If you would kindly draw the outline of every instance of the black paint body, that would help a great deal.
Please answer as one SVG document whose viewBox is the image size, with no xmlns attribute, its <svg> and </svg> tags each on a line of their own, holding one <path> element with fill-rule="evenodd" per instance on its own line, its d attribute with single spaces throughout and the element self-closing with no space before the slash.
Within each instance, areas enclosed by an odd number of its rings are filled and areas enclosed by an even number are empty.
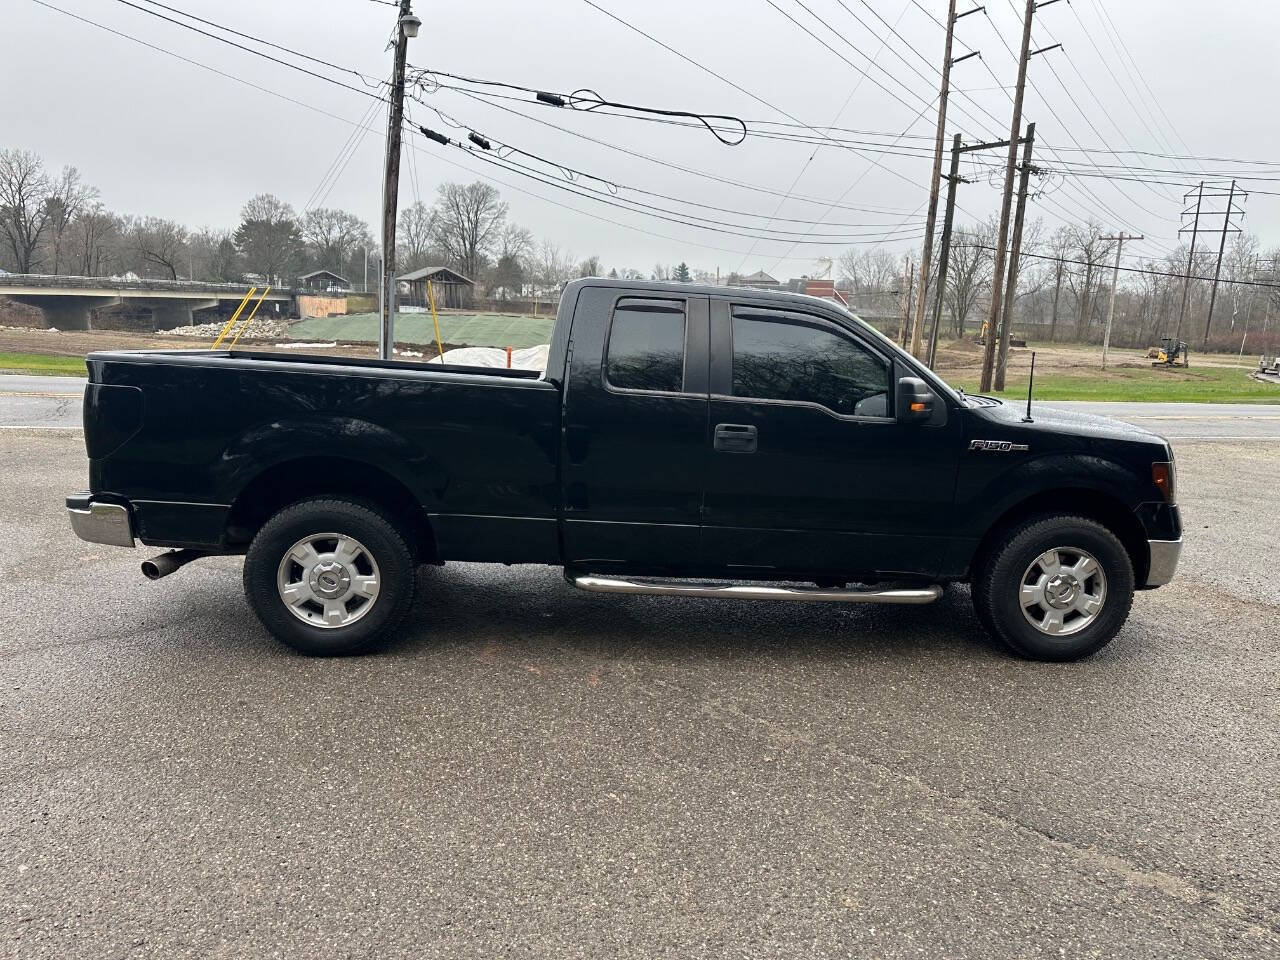
<svg viewBox="0 0 1280 960">
<path fill-rule="evenodd" d="M 129 505 L 138 537 L 146 544 L 241 552 L 265 512 L 305 492 L 374 492 L 413 506 L 427 522 L 422 559 L 547 563 L 612 572 L 769 579 L 964 579 L 984 537 L 1003 519 L 1041 505 L 1107 516 L 1130 548 L 1142 584 L 1146 540 L 1179 538 L 1178 512 L 1153 484 L 1151 463 L 1173 459 L 1165 440 L 1121 422 L 1037 408 L 1034 423 L 1023 423 L 1021 406 L 959 397 L 913 358 L 830 302 L 794 295 L 700 286 L 586 279 L 569 284 L 562 299 L 545 378 L 516 371 L 229 351 L 121 351 L 90 354 L 85 426 L 93 497 Z M 731 316 L 741 310 L 783 311 L 837 329 L 884 359 L 893 378 L 918 376 L 936 393 L 931 422 L 902 422 L 888 393 L 881 416 L 840 415 L 814 404 L 732 397 Z M 617 388 L 605 371 L 606 347 L 618 300 L 651 298 L 683 310 L 687 321 L 682 383 L 671 391 Z M 1027 444 L 1027 451 L 970 450 L 973 439 Z"/>
</svg>

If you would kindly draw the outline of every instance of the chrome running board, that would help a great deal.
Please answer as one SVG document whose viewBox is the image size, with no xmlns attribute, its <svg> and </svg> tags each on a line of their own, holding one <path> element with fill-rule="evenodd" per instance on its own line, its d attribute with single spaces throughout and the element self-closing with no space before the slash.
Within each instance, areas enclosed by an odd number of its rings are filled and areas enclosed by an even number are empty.
<svg viewBox="0 0 1280 960">
<path fill-rule="evenodd" d="M 892 604 L 925 604 L 939 600 L 943 589 L 936 584 L 917 587 L 870 588 L 860 589 L 728 584 L 624 578 L 566 572 L 566 579 L 575 587 L 592 592 L 650 596 L 665 596 L 757 600 L 857 603 Z"/>
</svg>

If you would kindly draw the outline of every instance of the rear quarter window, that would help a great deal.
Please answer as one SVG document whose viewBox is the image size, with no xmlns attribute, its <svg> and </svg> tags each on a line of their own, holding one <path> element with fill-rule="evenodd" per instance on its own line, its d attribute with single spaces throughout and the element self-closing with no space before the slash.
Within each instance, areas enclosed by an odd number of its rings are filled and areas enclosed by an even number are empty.
<svg viewBox="0 0 1280 960">
<path fill-rule="evenodd" d="M 619 302 L 614 311 L 606 353 L 605 372 L 607 384 L 617 389 L 681 393 L 684 383 L 686 324 L 684 301 L 626 299 Z"/>
</svg>

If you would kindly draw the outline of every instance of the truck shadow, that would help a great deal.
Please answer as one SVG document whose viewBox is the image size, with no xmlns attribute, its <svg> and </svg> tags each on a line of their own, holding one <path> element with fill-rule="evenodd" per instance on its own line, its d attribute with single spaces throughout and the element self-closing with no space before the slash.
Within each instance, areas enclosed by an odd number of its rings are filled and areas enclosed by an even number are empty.
<svg viewBox="0 0 1280 960">
<path fill-rule="evenodd" d="M 452 564 L 420 571 L 415 605 L 403 626 L 378 649 L 382 655 L 407 655 L 440 643 L 483 646 L 494 642 L 521 645 L 532 655 L 541 650 L 627 650 L 633 655 L 659 659 L 683 659 L 693 656 L 730 658 L 762 653 L 777 657 L 917 656 L 926 651 L 963 651 L 1007 658 L 1003 645 L 989 638 L 973 614 L 967 587 L 951 586 L 937 603 L 917 606 L 757 601 L 597 595 L 574 589 L 555 568 Z"/>
</svg>

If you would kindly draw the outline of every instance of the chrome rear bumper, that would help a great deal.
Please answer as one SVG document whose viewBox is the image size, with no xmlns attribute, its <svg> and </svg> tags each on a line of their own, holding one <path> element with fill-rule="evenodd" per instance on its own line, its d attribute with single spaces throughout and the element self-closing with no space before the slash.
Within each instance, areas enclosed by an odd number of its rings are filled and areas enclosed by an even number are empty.
<svg viewBox="0 0 1280 960">
<path fill-rule="evenodd" d="M 1175 540 L 1148 540 L 1149 553 L 1150 559 L 1146 587 L 1156 587 L 1168 584 L 1174 577 L 1179 560 L 1182 544 L 1182 538 Z"/>
<path fill-rule="evenodd" d="M 68 515 L 72 529 L 79 538 L 88 542 L 99 543 L 132 548 L 135 544 L 129 511 L 123 505 L 93 501 L 86 495 L 67 498 Z"/>
</svg>

